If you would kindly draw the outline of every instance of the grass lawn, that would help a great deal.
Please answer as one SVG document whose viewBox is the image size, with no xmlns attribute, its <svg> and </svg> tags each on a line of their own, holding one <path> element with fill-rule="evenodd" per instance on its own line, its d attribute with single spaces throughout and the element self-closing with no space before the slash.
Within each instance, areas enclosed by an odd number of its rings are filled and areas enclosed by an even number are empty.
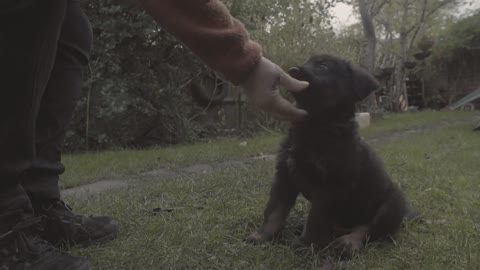
<svg viewBox="0 0 480 270">
<path fill-rule="evenodd" d="M 245 243 L 244 239 L 262 221 L 262 212 L 267 199 L 273 170 L 272 161 L 250 161 L 242 165 L 236 164 L 209 174 L 183 175 L 167 180 L 145 177 L 139 185 L 103 193 L 103 195 L 67 198 L 76 212 L 88 214 L 106 214 L 114 216 L 120 224 L 121 230 L 118 239 L 103 246 L 83 249 L 75 248 L 73 253 L 91 258 L 99 269 L 306 269 L 319 269 L 324 262 L 323 254 L 311 252 L 297 252 L 289 246 L 298 233 L 305 211 L 305 200 L 299 200 L 289 219 L 282 239 L 276 243 L 256 246 Z M 385 161 L 388 171 L 401 186 L 412 205 L 422 213 L 425 221 L 405 224 L 395 243 L 369 246 L 353 260 L 337 263 L 339 269 L 480 269 L 480 133 L 471 131 L 472 123 L 467 123 L 414 134 L 393 141 L 375 142 L 374 147 Z M 138 151 L 123 151 L 69 156 L 66 160 L 67 165 L 77 165 L 70 169 L 86 177 L 70 184 L 79 183 L 90 178 L 123 176 L 155 168 L 160 165 L 181 166 L 197 162 L 211 162 L 228 159 L 242 158 L 260 153 L 274 152 L 280 136 L 265 135 L 247 140 L 247 146 L 239 147 L 241 140 L 221 140 L 214 143 Z M 368 139 L 399 129 L 418 126 L 444 119 L 460 119 L 472 114 L 459 113 L 419 113 L 399 115 L 388 115 L 385 120 L 374 124 L 370 130 L 365 130 L 364 134 Z"/>
<path fill-rule="evenodd" d="M 121 178 L 162 167 L 186 166 L 197 163 L 208 163 L 218 161 L 240 159 L 264 153 L 274 153 L 283 134 L 270 133 L 260 135 L 253 138 L 233 138 L 213 140 L 207 143 L 191 145 L 181 145 L 163 148 L 154 148 L 143 150 L 121 150 L 69 155 L 65 155 L 63 160 L 67 169 L 60 183 L 63 188 L 72 187 L 97 181 L 102 179 Z M 386 134 L 400 130 L 409 129 L 440 121 L 462 119 L 478 114 L 469 112 L 432 112 L 393 114 L 386 114 L 384 120 L 379 120 L 372 124 L 369 128 L 362 130 L 362 135 L 368 139 L 379 135 Z M 246 146 L 239 146 L 243 142 L 247 142 Z"/>
</svg>

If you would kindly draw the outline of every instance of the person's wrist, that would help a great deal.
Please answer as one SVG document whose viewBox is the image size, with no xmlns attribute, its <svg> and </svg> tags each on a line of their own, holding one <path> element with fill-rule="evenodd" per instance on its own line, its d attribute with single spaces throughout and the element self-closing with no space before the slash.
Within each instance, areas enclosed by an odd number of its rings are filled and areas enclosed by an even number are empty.
<svg viewBox="0 0 480 270">
<path fill-rule="evenodd" d="M 244 81 L 240 83 L 240 86 L 244 89 L 250 88 L 248 87 L 252 85 L 252 83 L 253 79 L 258 71 L 259 68 L 263 60 L 263 56 L 261 56 L 256 63 L 252 65 L 251 69 L 248 71 Z"/>
</svg>

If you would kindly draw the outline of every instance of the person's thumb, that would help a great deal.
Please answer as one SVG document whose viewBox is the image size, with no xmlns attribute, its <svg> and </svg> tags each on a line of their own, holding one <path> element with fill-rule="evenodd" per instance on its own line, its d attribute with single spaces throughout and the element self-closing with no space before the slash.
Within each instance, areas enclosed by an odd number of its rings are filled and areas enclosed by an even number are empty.
<svg viewBox="0 0 480 270">
<path fill-rule="evenodd" d="M 309 83 L 305 81 L 300 81 L 295 79 L 282 70 L 281 71 L 279 81 L 279 85 L 285 87 L 286 90 L 293 92 L 299 92 L 305 89 L 309 86 Z"/>
</svg>

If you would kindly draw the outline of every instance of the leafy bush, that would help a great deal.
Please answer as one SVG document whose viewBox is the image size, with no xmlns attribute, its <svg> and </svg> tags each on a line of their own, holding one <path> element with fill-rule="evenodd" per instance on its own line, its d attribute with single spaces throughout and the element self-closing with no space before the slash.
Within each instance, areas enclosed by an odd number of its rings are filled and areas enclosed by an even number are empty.
<svg viewBox="0 0 480 270">
<path fill-rule="evenodd" d="M 68 149 L 101 148 L 109 146 L 142 146 L 152 144 L 166 144 L 193 141 L 203 131 L 197 122 L 186 121 L 202 109 L 192 101 L 187 89 L 188 82 L 208 71 L 188 50 L 166 32 L 160 29 L 154 21 L 136 6 L 123 4 L 110 0 L 92 1 L 85 2 L 84 7 L 90 19 L 94 32 L 94 49 L 86 76 L 86 80 L 81 99 L 77 108 L 72 125 L 67 137 L 67 145 Z"/>
<path fill-rule="evenodd" d="M 85 83 L 80 101 L 77 107 L 71 127 L 67 134 L 66 147 L 71 150 L 98 149 L 116 147 L 142 147 L 151 145 L 193 142 L 201 138 L 216 135 L 227 127 L 224 118 L 197 104 L 192 98 L 189 91 L 190 82 L 197 82 L 212 72 L 178 41 L 160 28 L 146 13 L 137 6 L 127 1 L 121 2 L 113 0 L 87 0 L 82 3 L 93 27 L 94 35 L 94 48 L 89 66 L 85 73 Z M 315 52 L 336 52 L 340 54 L 339 49 L 345 47 L 341 41 L 335 43 L 335 35 L 331 29 L 328 9 L 335 1 L 280 0 L 254 1 L 228 0 L 226 4 L 234 16 L 244 22 L 252 36 L 262 44 L 266 55 L 285 68 L 291 65 L 300 63 L 308 56 Z M 237 121 L 242 133 L 249 133 L 259 129 L 280 129 L 285 126 L 254 108 L 238 104 L 238 114 L 245 116 Z"/>
</svg>

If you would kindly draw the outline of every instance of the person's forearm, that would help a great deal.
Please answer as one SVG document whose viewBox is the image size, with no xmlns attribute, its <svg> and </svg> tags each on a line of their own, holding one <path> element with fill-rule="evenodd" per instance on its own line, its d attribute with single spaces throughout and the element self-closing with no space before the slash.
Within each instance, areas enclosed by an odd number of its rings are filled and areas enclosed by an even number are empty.
<svg viewBox="0 0 480 270">
<path fill-rule="evenodd" d="M 261 58 L 261 49 L 260 45 L 250 39 L 248 34 L 243 25 L 237 20 L 232 17 L 226 7 L 218 0 L 140 0 L 140 2 L 148 13 L 157 21 L 162 28 L 169 32 L 181 41 L 192 50 L 195 54 L 213 69 L 221 73 L 230 81 L 235 84 L 243 83 Z"/>
</svg>

